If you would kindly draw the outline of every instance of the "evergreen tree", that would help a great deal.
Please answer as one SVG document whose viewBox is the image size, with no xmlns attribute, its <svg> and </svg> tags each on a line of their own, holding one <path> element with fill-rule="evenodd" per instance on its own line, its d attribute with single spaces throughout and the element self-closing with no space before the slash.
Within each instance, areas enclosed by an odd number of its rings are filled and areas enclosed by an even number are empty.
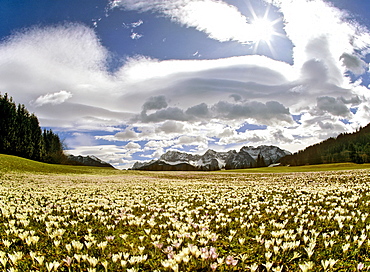
<svg viewBox="0 0 370 272">
<path fill-rule="evenodd" d="M 30 114 L 30 122 L 31 134 L 30 136 L 32 152 L 30 158 L 34 160 L 41 160 L 43 157 L 45 152 L 44 147 L 44 143 L 42 137 L 42 131 L 39 125 L 39 122 L 37 118 L 34 114 Z"/>
<path fill-rule="evenodd" d="M 45 151 L 44 160 L 45 162 L 54 163 L 61 163 L 65 158 L 63 151 L 63 146 L 58 135 L 56 134 L 50 129 L 51 130 L 44 130 L 42 135 L 43 137 L 44 147 Z"/>
<path fill-rule="evenodd" d="M 65 161 L 66 157 L 63 152 L 63 146 L 58 135 L 49 130 L 42 131 L 39 125 L 39 121 L 35 115 L 29 113 L 25 106 L 20 104 L 17 106 L 7 94 L 3 95 L 0 94 L 0 153 L 6 154 L 15 155 L 35 160 L 52 163 L 60 163 Z"/>
<path fill-rule="evenodd" d="M 258 154 L 256 161 L 256 167 L 266 167 L 266 164 L 264 158 L 261 154 Z"/>
<path fill-rule="evenodd" d="M 31 136 L 30 115 L 24 105 L 18 105 L 16 119 L 17 126 L 16 127 L 16 139 L 15 143 L 16 149 L 15 155 L 24 157 L 29 158 L 31 158 L 32 151 Z"/>
<path fill-rule="evenodd" d="M 10 99 L 6 93 L 4 96 L 0 95 L 0 152 L 2 153 L 15 154 L 15 141 L 16 137 L 17 119 L 17 115 L 16 106 L 11 97 Z"/>
</svg>

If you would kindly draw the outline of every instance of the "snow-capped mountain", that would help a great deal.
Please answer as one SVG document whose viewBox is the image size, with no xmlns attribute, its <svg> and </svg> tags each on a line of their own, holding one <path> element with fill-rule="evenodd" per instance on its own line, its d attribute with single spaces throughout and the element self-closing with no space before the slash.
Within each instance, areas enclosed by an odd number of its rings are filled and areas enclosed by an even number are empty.
<svg viewBox="0 0 370 272">
<path fill-rule="evenodd" d="M 80 156 L 68 155 L 68 161 L 69 159 L 70 163 L 75 164 L 87 166 L 103 167 L 107 167 L 114 168 L 112 165 L 101 160 L 95 156 L 91 155 L 85 156 L 78 155 Z"/>
<path fill-rule="evenodd" d="M 238 152 L 234 150 L 226 152 L 217 152 L 211 149 L 202 155 L 185 153 L 186 152 L 173 151 L 169 151 L 164 154 L 157 160 L 153 160 L 149 162 L 136 162 L 131 169 L 136 170 L 151 170 L 164 171 L 173 170 L 194 171 L 198 170 L 201 171 L 213 171 L 223 169 L 241 169 L 268 165 L 276 163 L 281 158 L 292 153 L 288 152 L 290 151 L 283 150 L 275 146 L 258 146 L 260 147 L 245 146 Z"/>
<path fill-rule="evenodd" d="M 253 159 L 257 161 L 258 155 L 262 156 L 264 159 L 266 165 L 274 164 L 275 163 L 279 161 L 279 159 L 287 155 L 291 155 L 291 152 L 284 150 L 283 150 L 278 147 L 274 146 L 269 146 L 261 145 L 263 146 L 256 147 L 250 146 L 246 146 L 241 149 L 240 152 L 244 152 L 249 153 L 252 157 Z"/>
</svg>

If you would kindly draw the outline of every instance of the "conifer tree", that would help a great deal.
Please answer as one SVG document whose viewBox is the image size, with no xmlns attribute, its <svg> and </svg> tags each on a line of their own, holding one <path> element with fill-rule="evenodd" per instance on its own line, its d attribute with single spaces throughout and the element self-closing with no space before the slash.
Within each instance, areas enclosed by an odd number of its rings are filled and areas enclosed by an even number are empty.
<svg viewBox="0 0 370 272">
<path fill-rule="evenodd" d="M 17 124 L 16 115 L 16 106 L 11 97 L 10 99 L 6 93 L 4 96 L 0 95 L 0 152 L 2 153 L 15 154 L 15 147 L 14 143 L 16 138 L 16 122 Z"/>
<path fill-rule="evenodd" d="M 256 167 L 264 167 L 266 166 L 266 162 L 265 162 L 264 158 L 260 152 L 257 157 L 256 163 Z"/>
<path fill-rule="evenodd" d="M 42 131 L 37 118 L 34 114 L 30 114 L 24 105 L 19 104 L 17 107 L 12 98 L 7 95 L 9 94 L 1 95 L 0 93 L 0 153 L 14 155 L 35 160 L 52 163 L 60 163 L 66 160 L 66 157 L 63 152 L 63 145 L 58 135 L 54 133 L 51 129 Z"/>
</svg>

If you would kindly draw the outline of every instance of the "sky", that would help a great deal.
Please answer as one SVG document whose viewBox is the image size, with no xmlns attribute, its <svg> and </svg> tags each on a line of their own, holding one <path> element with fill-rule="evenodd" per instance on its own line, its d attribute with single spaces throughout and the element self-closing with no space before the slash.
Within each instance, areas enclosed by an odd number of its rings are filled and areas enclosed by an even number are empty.
<svg viewBox="0 0 370 272">
<path fill-rule="evenodd" d="M 370 51 L 370 1 L 364 0 L 115 0 L 0 0 L 0 94 L 8 93 L 16 103 L 24 104 L 29 111 L 38 117 L 41 127 L 51 129 L 63 140 L 67 153 L 77 155 L 94 155 L 120 169 L 130 168 L 135 161 L 147 161 L 157 158 L 168 150 L 176 150 L 202 154 L 208 149 L 219 151 L 238 150 L 243 146 L 273 145 L 294 152 L 342 133 L 349 133 L 370 123 L 370 78 L 369 73 Z"/>
</svg>

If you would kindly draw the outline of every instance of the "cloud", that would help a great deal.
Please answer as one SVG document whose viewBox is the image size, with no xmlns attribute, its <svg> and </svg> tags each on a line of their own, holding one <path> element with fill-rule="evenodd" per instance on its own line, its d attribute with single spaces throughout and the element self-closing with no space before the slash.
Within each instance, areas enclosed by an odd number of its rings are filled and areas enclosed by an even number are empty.
<svg viewBox="0 0 370 272">
<path fill-rule="evenodd" d="M 334 115 L 338 116 L 347 117 L 350 113 L 349 109 L 347 107 L 341 99 L 336 99 L 333 97 L 323 96 L 325 97 L 318 97 L 317 100 L 317 108 L 325 112 L 328 112 Z"/>
<path fill-rule="evenodd" d="M 236 132 L 229 129 L 228 128 L 226 134 L 224 130 L 221 134 L 225 136 L 220 138 L 220 140 L 216 143 L 219 145 L 228 145 L 232 144 L 234 145 L 239 143 L 241 144 L 240 148 L 245 142 L 255 145 L 274 145 L 278 144 L 279 146 L 286 145 L 290 145 L 294 143 L 295 137 L 291 134 L 298 133 L 295 131 L 290 130 L 292 129 L 268 127 L 267 129 L 259 130 L 258 131 L 254 130 L 248 130 L 244 132 Z"/>
<path fill-rule="evenodd" d="M 206 137 L 201 135 L 199 136 L 188 136 L 184 135 L 186 136 L 180 136 L 175 142 L 176 144 L 172 147 L 175 148 L 183 148 L 183 146 L 196 146 L 196 148 L 202 150 L 207 148 L 208 146 L 209 139 Z"/>
<path fill-rule="evenodd" d="M 128 10 L 136 10 L 142 12 L 156 12 L 168 18 L 172 21 L 187 27 L 192 27 L 207 34 L 211 38 L 222 42 L 227 41 L 237 41 L 243 43 L 256 42 L 259 35 L 255 30 L 250 21 L 234 6 L 223 1 L 211 0 L 171 0 L 173 1 L 161 0 L 148 1 L 144 0 L 115 0 L 111 2 L 111 8 L 115 8 L 119 7 Z"/>
<path fill-rule="evenodd" d="M 304 63 L 302 69 L 302 74 L 303 80 L 312 85 L 317 85 L 325 83 L 328 81 L 328 69 L 326 65 L 321 61 L 317 59 L 311 59 Z"/>
<path fill-rule="evenodd" d="M 42 126 L 49 127 L 56 127 L 74 130 L 99 130 L 111 132 L 117 130 L 116 126 L 125 125 L 127 120 L 131 118 L 132 114 L 124 112 L 114 111 L 110 110 L 108 107 L 100 106 L 92 106 L 84 104 L 74 103 L 67 102 L 55 105 L 49 104 L 45 104 L 34 109 L 35 112 Z M 28 108 L 32 108 L 31 104 Z"/>
<path fill-rule="evenodd" d="M 295 65 L 300 67 L 307 61 L 311 59 L 319 59 L 327 64 L 329 76 L 339 76 L 336 80 L 342 78 L 337 72 L 344 72 L 341 68 L 340 57 L 345 53 L 352 54 L 356 51 L 361 51 L 369 47 L 370 40 L 369 31 L 360 25 L 344 11 L 342 11 L 330 4 L 330 2 L 324 1 L 290 0 L 264 0 L 278 7 L 284 16 L 285 30 L 287 36 L 292 42 L 294 46 L 293 55 Z"/>
<path fill-rule="evenodd" d="M 144 111 L 142 112 L 140 117 L 142 122 L 160 122 L 168 120 L 182 121 L 186 121 L 189 120 L 185 113 L 184 114 L 183 110 L 177 107 L 168 107 L 168 108 L 156 111 L 157 112 L 147 115 Z"/>
<path fill-rule="evenodd" d="M 136 40 L 137 40 L 143 37 L 143 35 L 135 32 L 132 32 L 131 36 L 130 37 L 131 39 Z"/>
<path fill-rule="evenodd" d="M 154 96 L 149 98 L 143 105 L 143 111 L 152 110 L 157 110 L 165 108 L 168 106 L 165 96 L 161 95 L 159 96 Z"/>
<path fill-rule="evenodd" d="M 78 132 L 76 132 L 72 134 L 72 137 L 67 138 L 65 142 L 63 143 L 65 144 L 67 149 L 73 148 L 77 148 L 80 146 L 92 146 L 97 145 L 95 138 L 90 135 L 84 133 Z"/>
<path fill-rule="evenodd" d="M 246 102 L 239 104 L 235 104 L 223 101 L 221 101 L 213 106 L 213 110 L 217 118 L 232 119 L 253 119 L 262 124 L 268 124 L 270 125 L 276 122 L 284 122 L 292 125 L 293 121 L 288 108 L 278 102 L 274 101 L 269 101 L 264 104 L 260 102 L 254 101 Z"/>
<path fill-rule="evenodd" d="M 186 114 L 189 115 L 197 117 L 205 118 L 206 117 L 209 115 L 209 111 L 208 107 L 206 103 L 201 103 L 201 104 L 191 107 L 186 110 Z"/>
<path fill-rule="evenodd" d="M 229 97 L 233 98 L 235 102 L 241 101 L 242 99 L 242 97 L 240 95 L 236 94 L 231 94 Z"/>
<path fill-rule="evenodd" d="M 73 96 L 71 92 L 65 91 L 62 90 L 62 91 L 51 94 L 47 94 L 39 97 L 34 101 L 31 101 L 31 105 L 32 103 L 35 107 L 39 107 L 45 104 L 50 104 L 55 105 L 60 104 L 71 98 Z"/>
<path fill-rule="evenodd" d="M 135 150 L 137 151 L 141 149 L 141 147 L 138 143 L 130 142 L 124 146 L 125 148 L 131 150 Z"/>
<path fill-rule="evenodd" d="M 168 129 L 179 123 L 173 121 L 183 121 L 194 122 L 198 120 L 209 121 L 216 119 L 231 120 L 252 119 L 263 124 L 272 124 L 282 122 L 289 124 L 294 123 L 288 108 L 276 101 L 270 101 L 263 103 L 256 101 L 249 101 L 241 103 L 232 103 L 225 101 L 220 101 L 213 105 L 209 106 L 205 103 L 193 106 L 185 110 L 177 107 L 171 107 L 161 108 L 167 106 L 167 103 L 164 103 L 165 97 L 161 96 L 154 98 L 150 98 L 150 101 L 145 102 L 141 114 L 134 119 L 145 123 L 152 122 L 161 122 L 170 120 L 173 122 L 167 123 Z M 153 109 L 157 108 L 160 109 L 148 115 L 146 112 L 147 109 Z M 156 103 L 159 101 L 163 101 L 160 103 Z"/>
<path fill-rule="evenodd" d="M 165 122 L 160 126 L 157 129 L 156 127 L 156 132 L 158 133 L 163 132 L 167 134 L 174 133 L 180 134 L 185 132 L 186 131 L 186 127 L 184 123 L 171 120 Z"/>
<path fill-rule="evenodd" d="M 130 24 L 132 28 L 135 28 L 141 26 L 144 22 L 141 20 L 137 20 L 139 21 Z"/>
<path fill-rule="evenodd" d="M 43 126 L 67 125 L 72 127 L 76 122 L 83 123 L 83 119 L 89 116 L 100 117 L 104 118 L 109 117 L 121 115 L 120 108 L 112 102 L 102 90 L 112 89 L 113 84 L 113 78 L 106 70 L 106 64 L 109 53 L 100 43 L 93 29 L 80 24 L 68 23 L 51 27 L 33 27 L 16 33 L 0 43 L 0 92 L 9 92 L 17 103 L 25 104 L 30 111 L 34 112 L 42 120 L 54 120 L 49 122 L 42 122 Z M 110 91 L 111 98 L 115 95 Z M 104 116 L 99 115 L 104 112 Z"/>
<path fill-rule="evenodd" d="M 115 136 L 115 138 L 123 141 L 132 140 L 138 139 L 138 133 L 130 129 L 126 129 L 125 131 L 116 133 L 114 136 Z"/>
<path fill-rule="evenodd" d="M 367 64 L 357 56 L 346 53 L 343 53 L 340 58 L 343 62 L 343 65 L 350 71 L 356 75 L 360 75 L 364 73 L 365 73 Z"/>
<path fill-rule="evenodd" d="M 353 120 L 359 124 L 364 127 L 365 126 L 370 123 L 370 106 L 369 108 L 368 104 L 361 104 L 358 108 Z"/>
</svg>

